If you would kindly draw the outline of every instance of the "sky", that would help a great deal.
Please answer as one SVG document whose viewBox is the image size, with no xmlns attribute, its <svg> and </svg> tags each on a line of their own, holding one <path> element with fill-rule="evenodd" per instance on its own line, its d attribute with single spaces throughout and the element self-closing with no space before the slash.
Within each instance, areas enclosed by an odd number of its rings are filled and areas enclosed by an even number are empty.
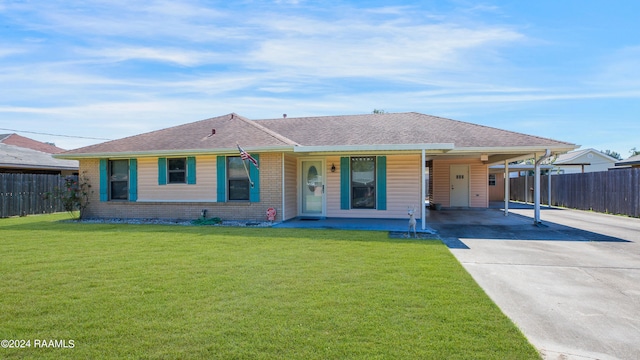
<svg viewBox="0 0 640 360">
<path fill-rule="evenodd" d="M 585 148 L 614 151 L 627 158 L 632 147 L 640 148 L 640 4 L 637 0 L 437 1 L 336 1 L 276 0 L 272 1 L 126 0 L 81 1 L 65 0 L 0 0 L 0 133 L 14 133 L 70 149 L 235 112 L 250 119 L 335 115 L 365 114 L 377 109 L 387 112 L 419 112 L 578 144 Z"/>
</svg>

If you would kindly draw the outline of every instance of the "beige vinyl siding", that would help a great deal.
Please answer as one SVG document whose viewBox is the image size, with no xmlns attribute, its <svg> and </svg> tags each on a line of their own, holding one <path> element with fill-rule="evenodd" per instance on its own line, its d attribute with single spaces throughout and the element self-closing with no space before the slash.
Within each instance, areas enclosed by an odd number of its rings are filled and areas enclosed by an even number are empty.
<svg viewBox="0 0 640 360">
<path fill-rule="evenodd" d="M 158 185 L 158 158 L 138 158 L 138 202 L 153 201 L 196 201 L 201 202 L 216 201 L 216 189 L 217 185 L 216 170 L 216 156 L 198 156 L 196 159 L 196 184 L 174 184 Z"/>
<path fill-rule="evenodd" d="M 298 214 L 298 195 L 297 172 L 297 160 L 294 156 L 284 155 L 284 201 L 285 211 L 283 220 L 285 220 L 296 217 Z"/>
<path fill-rule="evenodd" d="M 479 161 L 470 163 L 470 202 L 469 200 L 470 207 L 487 208 L 489 204 L 488 195 L 488 166 Z"/>
<path fill-rule="evenodd" d="M 424 201 L 421 201 L 421 174 L 420 155 L 389 155 L 387 159 L 387 210 L 367 209 L 360 209 L 340 210 L 340 156 L 326 157 L 327 175 L 327 217 L 383 218 L 407 218 L 407 207 L 415 207 L 419 210 Z M 337 168 L 333 174 L 330 170 L 332 163 Z"/>
<path fill-rule="evenodd" d="M 469 165 L 469 206 L 484 208 L 488 207 L 488 166 L 484 164 L 478 159 L 436 159 L 433 160 L 433 174 L 430 175 L 433 177 L 433 202 L 441 204 L 444 207 L 450 207 L 450 166 L 458 164 L 461 165 Z"/>
</svg>

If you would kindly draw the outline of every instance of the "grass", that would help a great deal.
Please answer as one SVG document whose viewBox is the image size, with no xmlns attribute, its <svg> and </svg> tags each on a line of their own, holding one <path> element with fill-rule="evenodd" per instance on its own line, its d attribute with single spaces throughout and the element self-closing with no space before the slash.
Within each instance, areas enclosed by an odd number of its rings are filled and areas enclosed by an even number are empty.
<svg viewBox="0 0 640 360">
<path fill-rule="evenodd" d="M 389 240 L 385 232 L 356 231 L 93 224 L 60 222 L 67 214 L 0 219 L 0 339 L 31 339 L 31 349 L 0 349 L 0 358 L 16 359 L 101 358 L 177 359 L 391 359 L 539 359 L 539 355 L 510 320 L 496 307 L 440 241 Z M 73 340 L 74 348 L 33 348 L 33 339 Z"/>
</svg>

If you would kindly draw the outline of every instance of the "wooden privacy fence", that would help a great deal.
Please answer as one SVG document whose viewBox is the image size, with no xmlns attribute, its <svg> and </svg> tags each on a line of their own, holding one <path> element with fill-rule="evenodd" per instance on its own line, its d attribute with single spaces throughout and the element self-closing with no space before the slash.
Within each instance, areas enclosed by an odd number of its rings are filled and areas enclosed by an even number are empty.
<svg viewBox="0 0 640 360">
<path fill-rule="evenodd" d="M 0 217 L 21 216 L 26 215 L 59 212 L 65 211 L 62 202 L 54 196 L 47 196 L 47 194 L 53 195 L 58 189 L 63 187 L 65 178 L 59 175 L 35 174 L 22 174 L 0 173 Z"/>
<path fill-rule="evenodd" d="M 551 175 L 551 205 L 614 214 L 620 214 L 635 217 L 640 217 L 640 167 L 599 172 L 555 175 Z M 533 176 L 510 178 L 510 200 L 533 202 L 533 194 L 534 180 Z M 548 204 L 549 193 L 548 186 L 548 176 L 544 174 L 541 178 L 541 204 Z"/>
</svg>

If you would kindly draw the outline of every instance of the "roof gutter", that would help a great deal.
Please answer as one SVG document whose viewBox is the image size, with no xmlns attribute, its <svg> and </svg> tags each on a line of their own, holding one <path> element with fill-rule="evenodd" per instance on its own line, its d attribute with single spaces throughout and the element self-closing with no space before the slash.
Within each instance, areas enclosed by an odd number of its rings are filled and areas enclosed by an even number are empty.
<svg viewBox="0 0 640 360">
<path fill-rule="evenodd" d="M 193 149 L 179 150 L 149 150 L 145 151 L 94 153 L 62 153 L 53 155 L 54 158 L 65 159 L 77 159 L 100 158 L 120 158 L 143 157 L 173 156 L 225 154 L 238 154 L 237 146 L 232 148 Z M 294 145 L 288 145 L 286 146 L 260 147 L 249 147 L 243 146 L 243 149 L 249 152 L 290 152 L 294 151 Z"/>
<path fill-rule="evenodd" d="M 310 146 L 300 146 L 294 147 L 294 152 L 299 153 L 324 152 L 345 152 L 374 151 L 396 151 L 421 150 L 439 152 L 447 152 L 453 150 L 455 147 L 453 143 L 428 143 L 426 144 L 383 144 L 377 145 L 373 144 L 359 145 L 332 145 Z"/>
</svg>

